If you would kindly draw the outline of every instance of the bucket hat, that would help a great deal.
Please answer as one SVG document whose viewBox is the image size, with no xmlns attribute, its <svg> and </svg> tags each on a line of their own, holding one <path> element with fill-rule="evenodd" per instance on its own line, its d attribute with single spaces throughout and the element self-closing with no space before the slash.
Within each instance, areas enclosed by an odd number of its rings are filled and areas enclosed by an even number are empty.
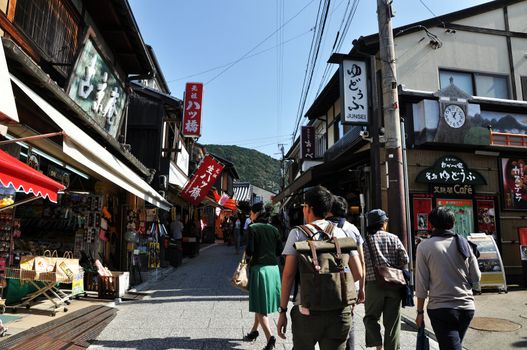
<svg viewBox="0 0 527 350">
<path fill-rule="evenodd" d="M 388 218 L 386 214 L 383 210 L 379 209 L 374 209 L 367 213 L 367 225 L 368 227 L 382 223 L 388 220 Z"/>
</svg>

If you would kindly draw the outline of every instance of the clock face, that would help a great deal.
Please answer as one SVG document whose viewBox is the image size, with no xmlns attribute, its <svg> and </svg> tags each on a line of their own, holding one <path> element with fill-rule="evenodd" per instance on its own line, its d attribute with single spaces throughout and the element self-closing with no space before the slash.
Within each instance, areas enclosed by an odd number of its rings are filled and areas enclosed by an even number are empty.
<svg viewBox="0 0 527 350">
<path fill-rule="evenodd" d="M 443 116 L 444 116 L 445 121 L 450 127 L 455 128 L 459 128 L 463 126 L 465 122 L 465 113 L 463 109 L 459 106 L 457 105 L 448 105 L 444 110 Z"/>
</svg>

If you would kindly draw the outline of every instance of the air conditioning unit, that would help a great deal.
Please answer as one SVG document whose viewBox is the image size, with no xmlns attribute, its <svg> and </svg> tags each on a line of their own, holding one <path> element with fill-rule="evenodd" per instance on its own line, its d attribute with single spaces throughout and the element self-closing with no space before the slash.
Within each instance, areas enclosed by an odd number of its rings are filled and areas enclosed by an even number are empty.
<svg viewBox="0 0 527 350">
<path fill-rule="evenodd" d="M 167 190 L 168 188 L 168 176 L 166 175 L 159 175 L 158 180 L 159 178 L 159 189 L 162 190 Z"/>
</svg>

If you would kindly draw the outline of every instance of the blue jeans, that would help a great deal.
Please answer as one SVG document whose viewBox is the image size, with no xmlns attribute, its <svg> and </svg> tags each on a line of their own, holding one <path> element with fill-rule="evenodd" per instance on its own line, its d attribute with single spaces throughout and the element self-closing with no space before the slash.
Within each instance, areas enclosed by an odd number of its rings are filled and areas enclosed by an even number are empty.
<svg viewBox="0 0 527 350">
<path fill-rule="evenodd" d="M 466 310 L 446 308 L 441 308 L 439 309 L 428 309 L 427 311 L 435 334 L 439 344 L 440 350 L 462 350 L 462 341 L 472 319 L 474 315 L 474 310 Z"/>
</svg>

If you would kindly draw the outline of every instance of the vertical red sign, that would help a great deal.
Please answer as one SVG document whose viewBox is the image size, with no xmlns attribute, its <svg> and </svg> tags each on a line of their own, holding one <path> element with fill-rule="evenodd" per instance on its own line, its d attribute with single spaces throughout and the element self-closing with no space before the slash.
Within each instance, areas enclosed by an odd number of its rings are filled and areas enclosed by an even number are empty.
<svg viewBox="0 0 527 350">
<path fill-rule="evenodd" d="M 201 136 L 201 125 L 202 105 L 203 87 L 203 83 L 194 83 L 190 82 L 186 83 L 183 119 L 183 136 L 188 137 L 197 137 Z"/>
<path fill-rule="evenodd" d="M 223 169 L 223 165 L 215 160 L 212 156 L 208 155 L 202 160 L 200 165 L 186 185 L 180 194 L 181 197 L 193 205 L 198 205 L 202 202 L 221 173 Z"/>
</svg>

